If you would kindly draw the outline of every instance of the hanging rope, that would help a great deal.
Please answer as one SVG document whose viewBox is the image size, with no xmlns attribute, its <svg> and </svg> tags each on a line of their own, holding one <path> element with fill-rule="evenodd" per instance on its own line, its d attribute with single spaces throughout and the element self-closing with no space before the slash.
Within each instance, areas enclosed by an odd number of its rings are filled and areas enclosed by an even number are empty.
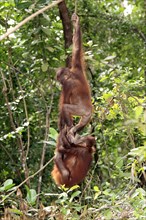
<svg viewBox="0 0 146 220">
<path fill-rule="evenodd" d="M 77 0 L 75 0 L 75 14 L 77 14 Z"/>
</svg>

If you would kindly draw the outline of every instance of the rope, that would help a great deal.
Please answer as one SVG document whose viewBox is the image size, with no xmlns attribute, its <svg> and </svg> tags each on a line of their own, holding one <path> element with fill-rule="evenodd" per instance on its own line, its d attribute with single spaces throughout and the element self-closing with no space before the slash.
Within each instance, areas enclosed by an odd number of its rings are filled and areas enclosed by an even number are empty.
<svg viewBox="0 0 146 220">
<path fill-rule="evenodd" d="M 75 14 L 77 14 L 77 0 L 75 0 Z"/>
</svg>

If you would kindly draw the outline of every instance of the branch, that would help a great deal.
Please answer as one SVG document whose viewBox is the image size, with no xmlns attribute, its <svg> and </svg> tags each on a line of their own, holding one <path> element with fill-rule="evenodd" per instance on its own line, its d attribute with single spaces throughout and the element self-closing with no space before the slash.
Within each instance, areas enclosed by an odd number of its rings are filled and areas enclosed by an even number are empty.
<svg viewBox="0 0 146 220">
<path fill-rule="evenodd" d="M 0 70 L 3 84 L 3 92 L 2 90 L 5 100 L 9 115 L 11 127 L 12 127 L 13 131 L 16 131 L 16 128 L 13 117 L 13 112 L 12 114 L 10 103 L 9 105 L 8 94 L 7 93 L 8 89 L 6 83 L 6 81 L 4 75 L 2 71 L 1 72 Z"/>
<path fill-rule="evenodd" d="M 69 14 L 68 8 L 66 6 L 65 1 L 64 1 L 59 4 L 58 5 L 59 10 L 60 14 L 60 17 L 62 21 L 64 36 L 65 46 L 65 50 L 69 48 L 71 46 L 72 42 L 72 27 L 71 20 Z M 67 67 L 71 67 L 71 55 L 68 55 L 66 59 L 66 65 Z"/>
<path fill-rule="evenodd" d="M 26 156 L 27 159 L 29 151 L 30 143 L 30 127 L 29 120 L 30 122 L 28 112 L 27 105 L 24 93 L 24 91 L 21 84 L 19 79 L 16 73 L 16 69 L 14 67 L 13 70 L 14 68 L 16 78 L 20 89 L 20 93 L 21 93 L 24 106 L 24 110 L 26 118 L 27 124 L 28 122 L 27 131 L 27 143 Z"/>
<path fill-rule="evenodd" d="M 41 160 L 40 165 L 40 169 L 42 168 L 44 164 L 46 151 L 48 138 L 49 137 L 50 121 L 50 116 L 53 104 L 54 92 L 52 92 L 51 96 L 50 105 L 49 109 L 46 103 L 46 124 L 45 135 L 43 147 L 42 152 Z M 38 188 L 37 195 L 38 193 L 37 202 L 37 208 L 39 204 L 39 195 L 41 191 L 42 179 L 43 172 L 42 171 L 39 173 L 38 184 Z M 45 99 L 40 89 L 40 92 L 44 100 L 45 100 Z M 52 91 L 52 88 L 51 89 Z"/>
<path fill-rule="evenodd" d="M 8 30 L 6 33 L 1 36 L 0 37 L 0 41 L 4 39 L 8 36 L 14 32 L 26 23 L 31 20 L 35 17 L 42 13 L 48 9 L 49 9 L 55 6 L 63 1 L 64 0 L 58 0 L 56 1 L 51 4 L 50 4 L 36 12 L 31 15 L 22 21 L 14 27 L 13 27 L 9 29 Z"/>
</svg>

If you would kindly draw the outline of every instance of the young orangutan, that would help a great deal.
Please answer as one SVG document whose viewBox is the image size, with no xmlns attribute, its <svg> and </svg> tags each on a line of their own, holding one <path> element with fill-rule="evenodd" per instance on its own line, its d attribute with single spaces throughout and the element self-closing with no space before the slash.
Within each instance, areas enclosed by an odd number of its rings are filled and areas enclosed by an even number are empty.
<svg viewBox="0 0 146 220">
<path fill-rule="evenodd" d="M 56 149 L 56 153 L 54 159 L 55 162 L 54 167 L 52 173 L 51 173 L 54 180 L 57 185 L 65 185 L 66 187 L 70 187 L 77 184 L 81 183 L 85 177 L 86 176 L 91 164 L 92 160 L 92 155 L 94 151 L 95 153 L 95 138 L 89 135 L 84 137 L 76 137 L 76 140 L 77 144 L 72 144 L 70 145 L 68 141 L 63 139 L 66 137 L 65 130 L 65 129 L 61 131 L 59 135 Z M 67 143 L 68 146 L 64 146 L 64 142 Z"/>
<path fill-rule="evenodd" d="M 73 42 L 72 61 L 71 68 L 59 68 L 57 72 L 57 80 L 61 83 L 62 87 L 62 90 L 60 100 L 60 111 L 59 130 L 63 129 L 65 125 L 69 127 L 70 129 L 68 133 L 68 138 L 70 142 L 76 144 L 76 139 L 74 138 L 74 134 L 84 128 L 86 125 L 90 120 L 92 112 L 92 107 L 90 89 L 89 84 L 88 84 L 84 70 L 83 57 L 82 48 L 81 33 L 79 21 L 79 17 L 75 14 L 73 14 L 72 18 L 74 29 Z M 72 129 L 71 127 L 73 123 L 73 118 L 72 120 L 73 115 L 80 116 L 81 118 L 78 124 L 72 127 Z"/>
</svg>

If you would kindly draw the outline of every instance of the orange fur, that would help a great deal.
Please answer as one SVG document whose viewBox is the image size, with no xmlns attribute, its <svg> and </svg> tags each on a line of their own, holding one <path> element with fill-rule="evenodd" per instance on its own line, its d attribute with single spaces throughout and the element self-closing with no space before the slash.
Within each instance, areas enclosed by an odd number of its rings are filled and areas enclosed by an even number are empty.
<svg viewBox="0 0 146 220">
<path fill-rule="evenodd" d="M 64 162 L 64 164 L 70 172 L 70 178 L 68 179 L 64 179 L 64 178 L 60 172 L 56 164 L 54 164 L 54 166 L 53 170 L 51 174 L 55 182 L 58 186 L 60 185 L 64 185 L 67 187 L 71 187 L 74 185 L 81 183 L 85 177 L 86 176 L 91 164 L 92 160 L 92 153 L 94 152 L 94 148 L 91 148 L 91 146 L 84 148 L 86 147 L 75 146 L 77 147 L 74 147 L 73 151 L 68 152 L 64 154 L 63 164 Z"/>
<path fill-rule="evenodd" d="M 82 46 L 81 31 L 79 22 L 79 18 L 75 13 L 72 18 L 74 29 L 73 40 L 73 44 L 72 59 L 71 68 L 59 68 L 56 75 L 57 79 L 62 85 L 62 91 L 60 97 L 59 109 L 60 113 L 59 118 L 59 129 L 60 131 L 56 148 L 56 153 L 54 159 L 55 164 L 52 172 L 52 176 L 57 185 L 61 185 L 65 184 L 66 187 L 70 187 L 81 182 L 86 176 L 92 161 L 93 146 L 95 146 L 95 138 L 91 136 L 81 137 L 75 135 L 78 131 L 82 130 L 91 119 L 92 111 L 91 94 L 89 85 L 86 77 L 85 70 L 84 59 L 82 51 Z M 74 115 L 82 117 L 77 125 L 73 126 L 73 117 Z"/>
</svg>

